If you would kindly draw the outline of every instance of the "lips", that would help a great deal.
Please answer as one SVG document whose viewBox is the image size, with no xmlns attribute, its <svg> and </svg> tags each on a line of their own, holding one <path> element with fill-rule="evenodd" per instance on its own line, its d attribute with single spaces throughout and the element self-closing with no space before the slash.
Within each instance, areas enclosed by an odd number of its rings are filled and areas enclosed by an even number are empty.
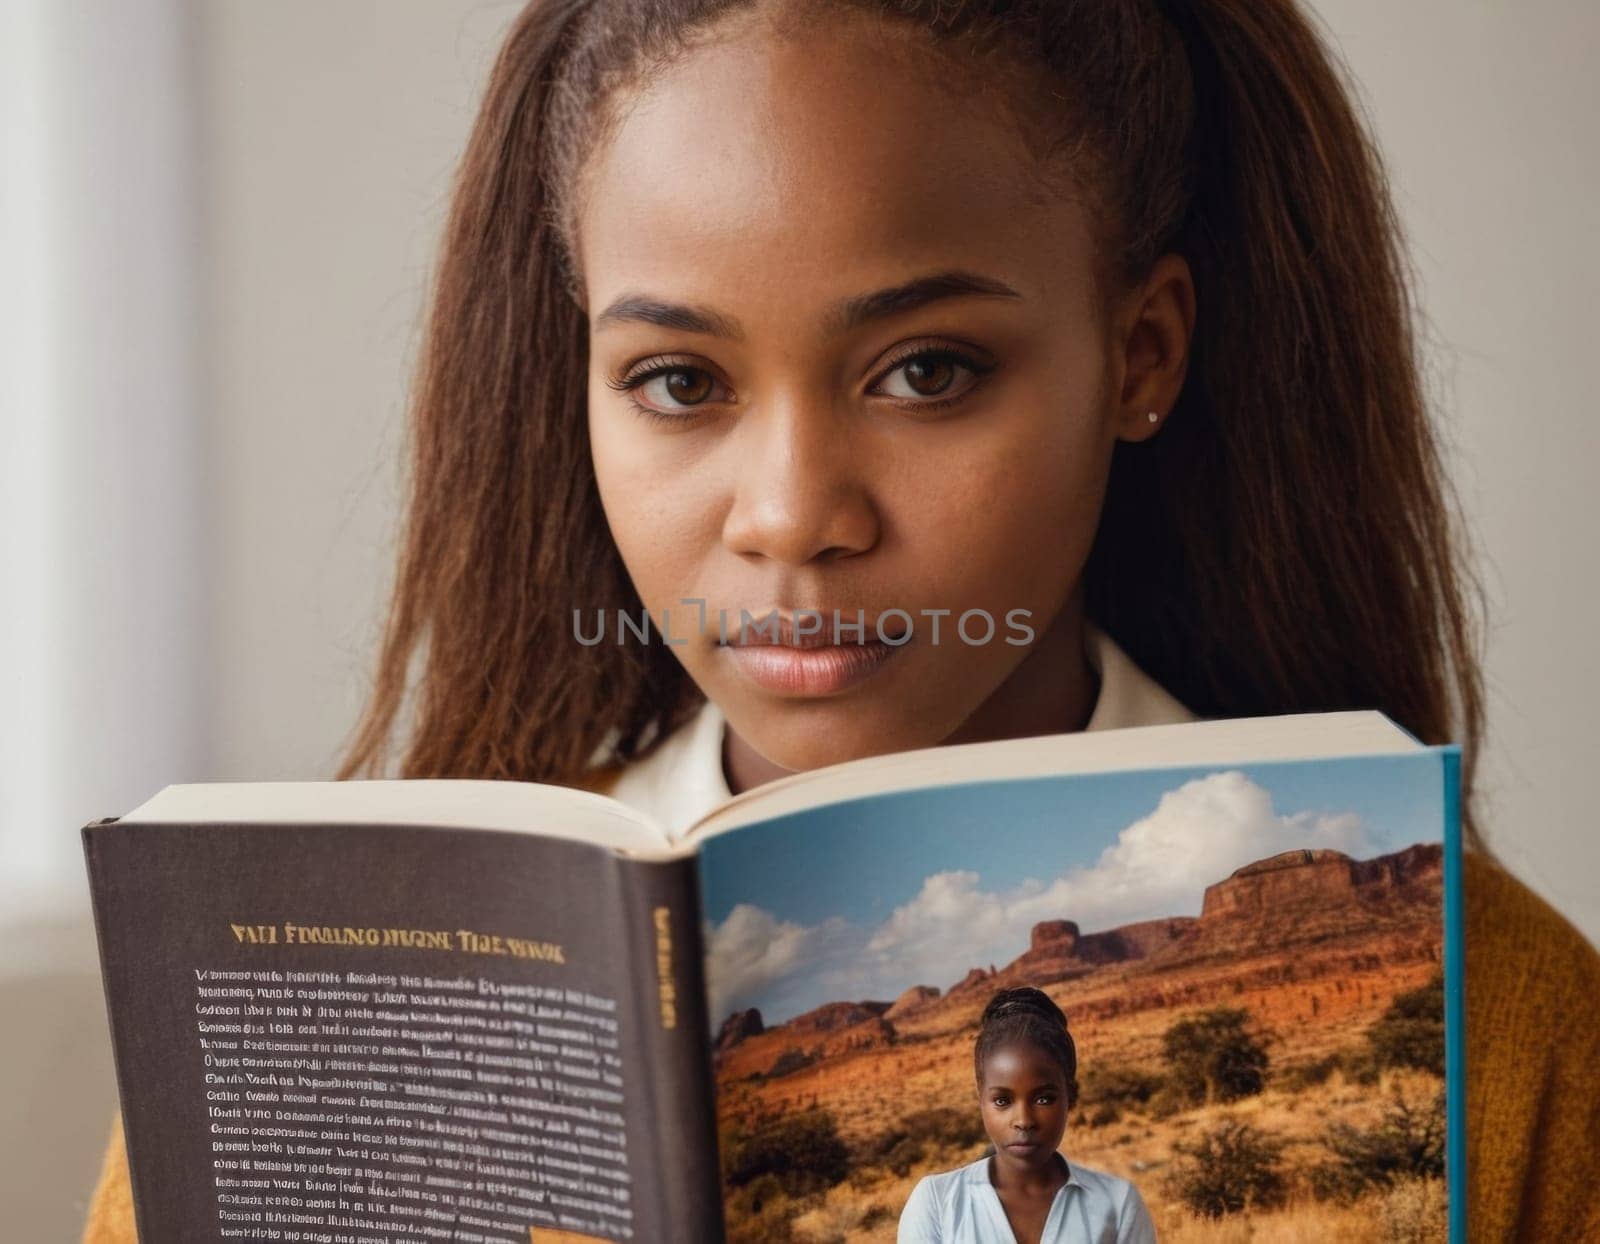
<svg viewBox="0 0 1600 1244">
<path fill-rule="evenodd" d="M 769 644 L 729 645 L 724 648 L 744 676 L 763 689 L 783 696 L 810 697 L 838 694 L 862 682 L 878 671 L 897 651 L 897 647 L 876 640 L 865 643 L 803 648 Z"/>
<path fill-rule="evenodd" d="M 909 622 L 898 616 L 868 618 L 865 610 L 855 611 L 834 607 L 812 609 L 775 607 L 761 612 L 742 612 L 738 626 L 730 625 L 725 639 L 719 646 L 745 678 L 766 692 L 789 698 L 825 697 L 843 692 L 873 676 L 909 637 Z M 888 641 L 877 637 L 880 622 Z"/>
</svg>

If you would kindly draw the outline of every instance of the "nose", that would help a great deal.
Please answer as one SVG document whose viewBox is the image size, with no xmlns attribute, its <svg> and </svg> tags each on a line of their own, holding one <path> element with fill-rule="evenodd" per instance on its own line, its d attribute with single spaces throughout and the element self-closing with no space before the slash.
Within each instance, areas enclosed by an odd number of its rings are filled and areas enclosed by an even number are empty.
<svg viewBox="0 0 1600 1244">
<path fill-rule="evenodd" d="M 726 548 L 742 556 L 763 558 L 791 566 L 863 553 L 875 545 L 880 535 L 880 519 L 872 498 L 874 463 L 859 431 L 823 399 L 793 399 L 771 402 L 766 409 L 746 417 L 735 432 L 738 457 L 736 482 L 721 534 Z"/>
</svg>

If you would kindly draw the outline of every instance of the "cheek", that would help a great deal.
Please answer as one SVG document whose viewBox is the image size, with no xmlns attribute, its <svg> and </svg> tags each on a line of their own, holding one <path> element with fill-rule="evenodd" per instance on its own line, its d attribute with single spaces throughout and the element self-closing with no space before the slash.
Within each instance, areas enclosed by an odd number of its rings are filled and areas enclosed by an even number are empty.
<svg viewBox="0 0 1600 1244">
<path fill-rule="evenodd" d="M 718 490 L 701 463 L 690 453 L 688 437 L 658 435 L 631 414 L 607 410 L 592 411 L 589 420 L 591 452 L 599 495 L 613 539 L 640 596 L 653 611 L 676 600 L 695 580 L 692 572 L 716 534 L 715 503 Z"/>
<path fill-rule="evenodd" d="M 1050 415 L 1040 413 L 1007 422 L 1011 425 L 963 446 L 960 453 L 924 463 L 915 480 L 902 475 L 895 509 L 916 563 L 931 568 L 945 580 L 936 596 L 1001 610 L 1044 602 L 1071 582 L 1085 561 L 1096 529 L 1109 466 L 1110 445 L 1093 413 Z"/>
</svg>

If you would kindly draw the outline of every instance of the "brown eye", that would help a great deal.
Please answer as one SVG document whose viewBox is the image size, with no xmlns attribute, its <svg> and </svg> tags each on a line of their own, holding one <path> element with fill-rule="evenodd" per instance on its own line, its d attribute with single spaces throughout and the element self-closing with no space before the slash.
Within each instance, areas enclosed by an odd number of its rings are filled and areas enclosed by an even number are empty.
<svg viewBox="0 0 1600 1244">
<path fill-rule="evenodd" d="M 722 387 L 706 369 L 668 362 L 661 362 L 623 380 L 608 383 L 613 387 L 628 393 L 635 406 L 645 413 L 663 418 L 687 418 L 699 406 L 717 400 Z M 727 396 L 724 390 L 720 396 L 725 400 Z"/>
<path fill-rule="evenodd" d="M 922 396 L 935 396 L 948 388 L 955 376 L 955 368 L 945 359 L 932 356 L 925 356 L 906 363 L 902 369 L 910 387 Z"/>
<path fill-rule="evenodd" d="M 661 377 L 667 395 L 675 402 L 686 405 L 696 404 L 704 400 L 709 395 L 711 388 L 710 378 L 703 372 L 687 370 L 674 370 Z"/>
<path fill-rule="evenodd" d="M 899 400 L 902 405 L 932 408 L 958 401 L 974 388 L 982 376 L 993 369 L 993 365 L 948 348 L 927 348 L 902 356 L 879 380 L 873 391 Z"/>
</svg>

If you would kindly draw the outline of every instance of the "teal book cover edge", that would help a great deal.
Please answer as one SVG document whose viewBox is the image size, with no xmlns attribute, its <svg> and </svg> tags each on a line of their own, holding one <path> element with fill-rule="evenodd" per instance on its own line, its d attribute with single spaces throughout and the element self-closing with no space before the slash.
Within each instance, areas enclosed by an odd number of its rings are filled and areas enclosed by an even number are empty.
<svg viewBox="0 0 1600 1244">
<path fill-rule="evenodd" d="M 1444 896 L 1443 903 L 1445 971 L 1446 1097 L 1446 1163 L 1450 1244 L 1467 1244 L 1467 1183 L 1465 1109 L 1465 981 L 1460 770 L 1461 757 L 1459 744 L 1436 748 L 1440 756 L 1443 781 Z"/>
</svg>

